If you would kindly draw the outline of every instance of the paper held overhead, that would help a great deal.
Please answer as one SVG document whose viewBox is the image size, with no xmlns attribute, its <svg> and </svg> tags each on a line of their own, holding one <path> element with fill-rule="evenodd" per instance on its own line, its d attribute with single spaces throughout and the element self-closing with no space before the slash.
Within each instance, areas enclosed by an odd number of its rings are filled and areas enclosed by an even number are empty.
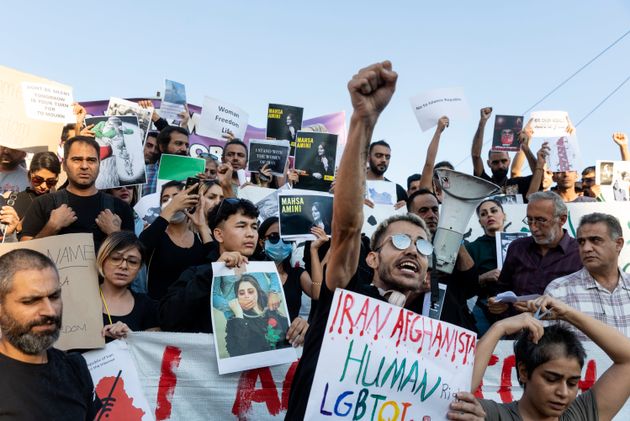
<svg viewBox="0 0 630 421">
<path fill-rule="evenodd" d="M 410 98 L 411 105 L 422 131 L 427 131 L 436 125 L 440 117 L 447 116 L 452 121 L 460 121 L 468 118 L 470 113 L 468 104 L 464 94 L 463 88 L 454 87 L 437 89 L 425 92 Z"/>
</svg>

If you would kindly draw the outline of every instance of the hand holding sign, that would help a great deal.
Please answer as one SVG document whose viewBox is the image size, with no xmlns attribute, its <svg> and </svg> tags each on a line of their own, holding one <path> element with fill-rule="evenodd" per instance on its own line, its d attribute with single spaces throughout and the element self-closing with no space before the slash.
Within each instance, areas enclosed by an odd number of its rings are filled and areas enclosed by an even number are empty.
<svg viewBox="0 0 630 421">
<path fill-rule="evenodd" d="M 398 74 L 392 70 L 391 62 L 385 61 L 381 63 L 377 63 L 360 70 L 358 74 L 354 75 L 352 79 L 348 84 L 348 88 L 354 110 L 354 115 L 359 118 L 368 120 L 373 124 L 391 99 L 395 90 Z"/>
</svg>

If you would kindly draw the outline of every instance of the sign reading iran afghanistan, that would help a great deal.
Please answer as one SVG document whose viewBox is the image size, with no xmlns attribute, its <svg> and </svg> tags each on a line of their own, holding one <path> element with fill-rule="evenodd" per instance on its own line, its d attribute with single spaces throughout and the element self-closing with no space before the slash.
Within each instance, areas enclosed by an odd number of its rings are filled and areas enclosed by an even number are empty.
<svg viewBox="0 0 630 421">
<path fill-rule="evenodd" d="M 453 398 L 453 393 L 470 390 L 477 335 L 473 332 L 447 323 L 421 316 L 403 308 L 338 288 L 334 296 L 307 408 L 305 419 L 392 419 L 443 419 Z"/>
</svg>

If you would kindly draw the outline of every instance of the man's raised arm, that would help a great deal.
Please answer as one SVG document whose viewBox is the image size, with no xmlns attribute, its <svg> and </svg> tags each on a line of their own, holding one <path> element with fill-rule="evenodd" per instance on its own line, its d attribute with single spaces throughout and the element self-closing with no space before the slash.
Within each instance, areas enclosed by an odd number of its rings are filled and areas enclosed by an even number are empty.
<svg viewBox="0 0 630 421">
<path fill-rule="evenodd" d="M 326 274 L 326 284 L 332 292 L 338 287 L 345 288 L 357 270 L 360 248 L 360 235 L 363 222 L 363 205 L 368 149 L 376 122 L 380 114 L 388 104 L 395 90 L 397 76 L 388 60 L 367 67 L 359 71 L 348 84 L 349 91 L 353 108 L 347 141 L 336 178 L 331 245 L 331 255 Z"/>
<path fill-rule="evenodd" d="M 478 127 L 473 139 L 471 150 L 471 154 L 473 166 L 473 175 L 479 177 L 483 173 L 484 169 L 483 160 L 481 156 L 483 141 L 484 132 L 485 126 L 492 112 L 492 107 L 485 107 L 480 110 L 480 118 Z"/>
</svg>

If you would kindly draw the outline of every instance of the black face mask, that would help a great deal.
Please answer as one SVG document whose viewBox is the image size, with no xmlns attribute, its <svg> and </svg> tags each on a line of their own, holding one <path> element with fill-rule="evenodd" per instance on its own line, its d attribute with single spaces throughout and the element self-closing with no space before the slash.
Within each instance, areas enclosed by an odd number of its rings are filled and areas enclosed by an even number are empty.
<svg viewBox="0 0 630 421">
<path fill-rule="evenodd" d="M 508 170 L 506 169 L 500 169 L 492 172 L 494 180 L 502 180 L 507 176 L 508 172 Z"/>
</svg>

